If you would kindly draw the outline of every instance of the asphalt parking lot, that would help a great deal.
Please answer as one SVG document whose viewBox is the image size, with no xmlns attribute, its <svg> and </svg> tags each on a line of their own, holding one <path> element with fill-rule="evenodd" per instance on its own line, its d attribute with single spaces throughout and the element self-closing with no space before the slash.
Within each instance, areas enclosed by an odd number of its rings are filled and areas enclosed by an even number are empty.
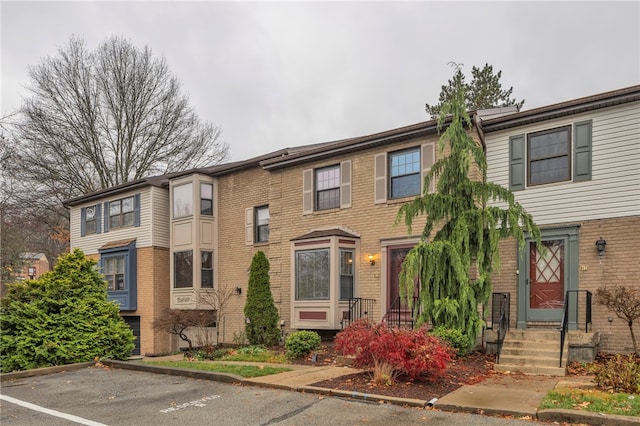
<svg viewBox="0 0 640 426">
<path fill-rule="evenodd" d="M 231 425 L 380 425 L 403 424 L 456 425 L 530 425 L 531 421 L 526 421 L 394 406 L 375 402 L 368 402 L 250 386 L 243 386 L 189 378 L 99 367 L 76 370 L 3 382 L 0 397 L 0 422 L 3 426 L 42 425 L 65 425 L 80 424 L 97 426 L 102 425 L 201 425 L 208 424 Z"/>
</svg>

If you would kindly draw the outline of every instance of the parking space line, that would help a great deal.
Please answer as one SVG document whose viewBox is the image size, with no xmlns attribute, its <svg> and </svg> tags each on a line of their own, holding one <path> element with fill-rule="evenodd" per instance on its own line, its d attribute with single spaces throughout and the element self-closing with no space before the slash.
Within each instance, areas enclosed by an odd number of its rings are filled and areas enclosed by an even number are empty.
<svg viewBox="0 0 640 426">
<path fill-rule="evenodd" d="M 32 410 L 47 414 L 53 416 L 58 417 L 77 423 L 84 425 L 91 426 L 108 426 L 101 423 L 86 419 L 73 415 L 64 413 L 54 410 L 46 408 L 24 401 L 17 399 L 4 395 L 0 395 L 0 399 L 23 407 Z"/>
</svg>

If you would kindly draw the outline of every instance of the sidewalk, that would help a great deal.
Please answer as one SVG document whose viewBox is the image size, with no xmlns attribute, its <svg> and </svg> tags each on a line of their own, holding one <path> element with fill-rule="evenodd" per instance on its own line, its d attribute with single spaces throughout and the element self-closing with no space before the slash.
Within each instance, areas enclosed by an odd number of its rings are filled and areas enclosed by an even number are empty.
<svg viewBox="0 0 640 426">
<path fill-rule="evenodd" d="M 431 408 L 445 411 L 473 413 L 491 415 L 504 415 L 547 422 L 615 426 L 640 426 L 640 417 L 608 415 L 577 410 L 541 410 L 537 408 L 546 394 L 556 387 L 589 387 L 590 377 L 567 377 L 531 376 L 516 374 L 497 374 L 476 385 L 465 385 L 435 401 L 398 398 L 350 391 L 323 388 L 312 386 L 314 383 L 355 373 L 361 370 L 333 365 L 321 366 L 285 365 L 292 371 L 277 374 L 247 379 L 231 374 L 210 372 L 188 369 L 155 366 L 143 363 L 139 360 L 117 361 L 103 360 L 103 364 L 117 368 L 189 377 L 199 379 L 266 387 L 280 389 L 365 400 L 382 401 L 396 405 Z M 85 368 L 95 363 L 85 363 L 2 374 L 0 380 L 2 381 L 78 368 Z M 151 360 L 182 360 L 182 354 L 168 357 L 155 357 Z M 256 363 L 246 363 L 242 364 L 282 366 L 282 364 Z M 238 364 L 238 362 L 213 361 L 223 363 Z"/>
</svg>

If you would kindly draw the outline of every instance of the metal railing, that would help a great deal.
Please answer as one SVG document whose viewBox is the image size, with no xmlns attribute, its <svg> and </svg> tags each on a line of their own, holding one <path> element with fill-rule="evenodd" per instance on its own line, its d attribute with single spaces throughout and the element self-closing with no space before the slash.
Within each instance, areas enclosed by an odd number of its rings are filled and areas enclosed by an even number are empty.
<svg viewBox="0 0 640 426">
<path fill-rule="evenodd" d="M 496 362 L 499 362 L 500 354 L 505 337 L 509 329 L 510 319 L 510 293 L 498 292 L 493 292 L 491 299 L 491 315 L 490 313 L 491 322 L 487 324 L 487 329 L 491 329 L 496 331 Z"/>
<path fill-rule="evenodd" d="M 572 319 L 577 328 L 581 321 L 579 309 L 580 303 L 580 293 L 585 293 L 584 302 L 585 306 L 584 323 L 584 329 L 585 333 L 589 331 L 589 326 L 592 325 L 592 293 L 587 290 L 567 290 L 565 296 L 560 331 L 560 355 L 559 366 L 562 367 L 563 357 L 563 350 L 567 332 L 569 328 L 569 323 Z M 570 303 L 572 299 L 575 303 Z M 572 311 L 572 306 L 574 306 L 574 311 Z"/>
<path fill-rule="evenodd" d="M 373 308 L 375 303 L 375 299 L 357 298 L 348 298 L 348 311 L 343 312 L 343 316 L 341 323 L 342 328 L 345 328 L 353 322 L 362 319 L 371 319 L 373 312 Z"/>
<path fill-rule="evenodd" d="M 415 320 L 421 312 L 419 300 L 418 296 L 414 296 L 411 308 L 399 297 L 394 300 L 383 319 L 389 328 L 400 327 L 398 328 L 404 327 L 413 329 L 415 325 Z"/>
</svg>

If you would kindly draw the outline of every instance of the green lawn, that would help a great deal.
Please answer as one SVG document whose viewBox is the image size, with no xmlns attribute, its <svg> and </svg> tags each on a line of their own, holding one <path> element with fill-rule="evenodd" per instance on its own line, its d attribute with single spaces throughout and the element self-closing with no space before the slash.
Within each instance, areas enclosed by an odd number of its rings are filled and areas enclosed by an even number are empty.
<svg viewBox="0 0 640 426">
<path fill-rule="evenodd" d="M 258 377 L 290 371 L 292 369 L 267 366 L 239 365 L 223 364 L 204 361 L 143 361 L 147 364 L 171 367 L 186 368 L 213 372 L 230 373 L 246 378 Z"/>
<path fill-rule="evenodd" d="M 568 409 L 629 416 L 640 416 L 640 395 L 634 395 L 622 393 L 610 393 L 592 389 L 568 388 L 559 388 L 548 393 L 541 403 L 540 409 Z"/>
</svg>

